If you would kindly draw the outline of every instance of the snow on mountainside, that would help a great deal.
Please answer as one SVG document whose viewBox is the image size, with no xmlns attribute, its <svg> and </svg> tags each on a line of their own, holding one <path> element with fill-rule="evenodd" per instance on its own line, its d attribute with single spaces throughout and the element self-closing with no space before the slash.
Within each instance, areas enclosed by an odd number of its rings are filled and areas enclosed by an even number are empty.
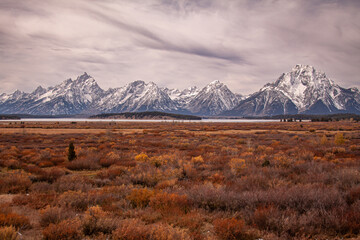
<svg viewBox="0 0 360 240">
<path fill-rule="evenodd" d="M 170 98 L 174 101 L 182 108 L 186 109 L 189 102 L 201 91 L 195 86 L 182 90 L 184 91 L 181 91 L 177 89 L 171 89 L 165 88 L 163 89 L 165 93 L 167 93 Z"/>
<path fill-rule="evenodd" d="M 94 106 L 102 112 L 116 113 L 119 112 L 147 111 L 151 111 L 155 110 L 166 111 L 172 112 L 173 111 L 179 110 L 177 104 L 163 91 L 153 82 L 147 83 L 143 81 L 135 81 L 126 85 L 126 86 L 114 89 L 109 89 L 103 97 L 94 102 Z"/>
<path fill-rule="evenodd" d="M 215 80 L 206 86 L 187 104 L 187 108 L 193 113 L 204 115 L 216 115 L 224 111 L 232 109 L 239 101 L 237 96 L 228 89 L 226 85 L 217 80 Z"/>
<path fill-rule="evenodd" d="M 275 82 L 267 84 L 257 92 L 245 97 L 230 91 L 227 86 L 217 80 L 212 82 L 200 90 L 195 86 L 181 91 L 177 89 L 159 88 L 154 82 L 134 81 L 122 87 L 109 89 L 105 91 L 99 87 L 94 78 L 85 73 L 75 80 L 69 79 L 55 86 L 46 89 L 40 86 L 30 93 L 26 93 L 18 90 L 10 94 L 0 94 L 0 114 L 24 114 L 47 115 L 78 114 L 117 113 L 121 112 L 158 111 L 202 115 L 262 116 L 271 115 L 304 113 L 308 114 L 316 114 L 339 113 L 343 112 L 360 114 L 360 94 L 358 89 L 354 88 L 345 89 L 337 85 L 322 72 L 316 70 L 310 65 L 296 65 L 290 72 L 282 74 Z"/>
<path fill-rule="evenodd" d="M 348 89 L 341 88 L 326 76 L 325 73 L 318 71 L 313 67 L 308 65 L 296 65 L 290 72 L 282 74 L 276 82 L 266 85 L 258 91 L 239 103 L 233 110 L 223 113 L 226 115 L 258 116 L 284 114 L 308 113 L 311 114 L 322 114 L 342 112 L 360 113 L 360 99 L 358 90 L 356 88 Z"/>
<path fill-rule="evenodd" d="M 0 103 L 0 113 L 18 113 L 55 115 L 66 114 L 77 114 L 82 112 L 87 109 L 94 99 L 101 97 L 104 91 L 99 87 L 94 79 L 86 73 L 85 73 L 74 80 L 69 79 L 56 86 L 45 89 L 40 86 L 33 92 L 29 94 L 17 91 L 9 95 L 8 98 Z"/>
<path fill-rule="evenodd" d="M 124 112 L 147 111 L 161 111 L 187 114 L 192 113 L 206 115 L 212 115 L 231 108 L 238 102 L 238 96 L 234 94 L 223 84 L 218 81 L 214 81 L 200 91 L 197 87 L 190 87 L 181 91 L 176 89 L 160 88 L 153 82 L 135 81 L 118 88 L 111 88 L 105 91 L 99 87 L 94 79 L 85 72 L 75 80 L 69 79 L 56 86 L 45 89 L 40 86 L 31 93 L 26 93 L 19 91 L 9 94 L 0 94 L 0 113 L 16 113 L 46 115 L 78 114 L 113 113 Z"/>
</svg>

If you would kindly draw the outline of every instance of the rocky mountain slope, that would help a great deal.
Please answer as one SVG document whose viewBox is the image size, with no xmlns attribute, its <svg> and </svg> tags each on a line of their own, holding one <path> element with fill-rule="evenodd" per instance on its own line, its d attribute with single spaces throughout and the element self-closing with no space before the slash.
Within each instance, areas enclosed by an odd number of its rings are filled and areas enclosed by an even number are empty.
<svg viewBox="0 0 360 240">
<path fill-rule="evenodd" d="M 202 89 L 191 87 L 183 90 L 163 88 L 158 87 L 154 82 L 135 81 L 118 88 L 111 88 L 105 91 L 99 87 L 94 78 L 85 73 L 75 80 L 69 79 L 58 85 L 46 89 L 40 86 L 30 93 L 22 92 L 18 90 L 10 94 L 0 94 L 0 114 L 24 114 L 45 115 L 88 114 L 129 112 L 160 111 L 174 113 L 192 114 L 206 116 L 222 115 L 227 116 L 261 116 L 304 113 L 308 114 L 355 113 L 360 114 L 360 95 L 359 90 L 355 88 L 345 89 L 336 84 L 323 73 L 308 65 L 296 65 L 290 72 L 282 74 L 275 82 L 267 84 L 258 91 L 246 97 L 239 94 L 235 94 L 224 84 L 217 80 L 210 83 Z"/>
<path fill-rule="evenodd" d="M 346 89 L 341 87 L 328 78 L 325 73 L 318 71 L 313 67 L 308 65 L 296 65 L 290 72 L 282 74 L 274 83 L 267 84 L 257 92 L 251 95 L 246 99 L 242 101 L 235 107 L 231 110 L 223 113 L 225 115 L 258 116 L 305 113 L 306 114 L 323 114 L 347 112 L 348 113 L 360 113 L 360 95 L 358 89 L 354 88 Z"/>
</svg>

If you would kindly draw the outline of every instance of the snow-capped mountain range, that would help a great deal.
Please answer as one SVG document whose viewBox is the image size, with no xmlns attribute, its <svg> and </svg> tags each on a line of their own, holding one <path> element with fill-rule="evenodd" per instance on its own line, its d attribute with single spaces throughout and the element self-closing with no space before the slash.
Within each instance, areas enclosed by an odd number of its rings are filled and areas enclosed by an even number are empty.
<svg viewBox="0 0 360 240">
<path fill-rule="evenodd" d="M 46 89 L 39 86 L 36 90 L 31 93 L 25 93 L 18 90 L 11 94 L 0 94 L 0 113 L 5 114 L 19 114 L 52 115 L 89 114 L 102 113 L 112 113 L 142 111 L 161 111 L 179 113 L 210 115 L 215 115 L 232 108 L 238 101 L 239 97 L 231 92 L 226 86 L 218 81 L 214 81 L 204 88 L 191 87 L 181 91 L 177 89 L 160 88 L 153 82 L 146 83 L 143 81 L 134 81 L 122 87 L 105 90 L 101 89 L 93 78 L 85 72 L 75 80 L 69 79 L 54 87 L 50 87 Z"/>
<path fill-rule="evenodd" d="M 256 116 L 261 116 L 287 114 L 295 114 L 299 113 L 310 114 L 349 113 L 360 113 L 360 94 L 357 88 L 346 89 L 341 87 L 328 78 L 324 72 L 318 71 L 313 67 L 308 65 L 296 65 L 290 72 L 284 73 L 273 83 L 266 84 L 263 88 L 249 96 L 232 109 L 223 113 L 225 115 Z"/>
<path fill-rule="evenodd" d="M 259 116 L 302 113 L 317 114 L 322 114 L 343 112 L 360 113 L 360 94 L 357 88 L 346 89 L 337 85 L 322 72 L 316 70 L 310 65 L 296 65 L 290 72 L 282 74 L 275 82 L 267 84 L 257 92 L 245 97 L 239 94 L 235 94 L 224 84 L 217 80 L 200 89 L 194 86 L 183 90 L 163 88 L 158 87 L 154 82 L 135 81 L 121 87 L 104 90 L 99 87 L 94 78 L 86 73 L 80 76 L 76 80 L 68 79 L 58 85 L 46 89 L 40 86 L 30 93 L 22 92 L 18 90 L 10 94 L 0 94 L 0 114 L 62 115 L 131 112 L 138 111 L 160 111 L 193 114 L 207 116 L 221 115 L 244 116 Z"/>
</svg>

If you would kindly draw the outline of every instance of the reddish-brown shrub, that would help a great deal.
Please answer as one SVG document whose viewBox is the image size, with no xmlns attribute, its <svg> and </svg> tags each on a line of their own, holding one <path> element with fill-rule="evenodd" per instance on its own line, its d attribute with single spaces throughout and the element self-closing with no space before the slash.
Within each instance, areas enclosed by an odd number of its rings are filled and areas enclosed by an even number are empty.
<svg viewBox="0 0 360 240">
<path fill-rule="evenodd" d="M 68 169 L 73 170 L 79 171 L 80 170 L 96 170 L 101 168 L 101 167 L 98 162 L 100 161 L 98 159 L 88 158 L 80 158 L 78 159 L 77 159 L 67 163 L 66 166 Z"/>
<path fill-rule="evenodd" d="M 45 209 L 41 210 L 40 226 L 44 227 L 48 226 L 50 224 L 57 224 L 66 219 L 74 217 L 76 215 L 70 210 L 65 208 L 57 207 L 53 207 L 47 206 Z"/>
<path fill-rule="evenodd" d="M 85 177 L 73 174 L 70 175 L 66 175 L 61 177 L 55 181 L 56 182 L 51 185 L 53 186 L 55 191 L 60 192 L 65 192 L 70 190 L 73 191 L 79 191 L 86 192 L 90 190 L 92 186 L 92 184 L 89 179 Z"/>
<path fill-rule="evenodd" d="M 15 196 L 12 201 L 14 204 L 19 205 L 25 205 L 32 208 L 36 209 L 40 209 L 45 207 L 48 205 L 54 205 L 56 202 L 56 195 L 53 193 L 47 193 L 49 194 L 41 193 L 31 193 L 33 194 Z"/>
<path fill-rule="evenodd" d="M 17 160 L 13 159 L 8 159 L 10 160 L 4 160 L 2 164 L 4 166 L 10 169 L 19 169 L 21 167 L 21 163 Z"/>
<path fill-rule="evenodd" d="M 165 175 L 165 172 L 160 170 L 160 169 L 150 166 L 146 163 L 142 163 L 144 164 L 139 164 L 139 166 L 135 169 L 133 169 L 130 173 L 130 179 L 133 184 L 144 185 L 142 186 L 149 187 L 155 187 L 158 183 L 159 182 L 164 179 Z"/>
<path fill-rule="evenodd" d="M 259 207 L 255 210 L 252 221 L 258 228 L 266 230 L 274 229 L 270 220 L 271 217 L 275 217 L 275 216 L 278 211 L 272 206 L 268 206 L 266 207 Z"/>
<path fill-rule="evenodd" d="M 13 213 L 9 212 L 11 213 L 0 213 L 0 226 L 13 226 L 17 228 L 21 228 L 24 229 L 29 228 L 31 227 L 29 219 L 27 217 Z"/>
<path fill-rule="evenodd" d="M 82 239 L 82 235 L 79 221 L 75 219 L 76 220 L 65 220 L 57 224 L 51 224 L 43 230 L 43 239 L 46 240 L 80 240 Z"/>
<path fill-rule="evenodd" d="M 117 228 L 117 224 L 118 220 L 110 217 L 98 206 L 94 206 L 89 208 L 86 213 L 84 219 L 82 223 L 82 229 L 84 234 L 89 236 L 101 233 L 105 234 L 109 234 Z"/>
<path fill-rule="evenodd" d="M 41 168 L 46 168 L 54 166 L 54 163 L 50 161 L 40 161 L 42 162 L 38 162 L 38 166 Z"/>
<path fill-rule="evenodd" d="M 37 181 L 46 181 L 50 183 L 52 183 L 58 179 L 58 178 L 62 177 L 66 173 L 64 169 L 58 167 L 55 167 L 47 169 L 42 169 L 37 175 Z"/>
<path fill-rule="evenodd" d="M 189 240 L 191 239 L 189 235 L 185 230 L 177 228 L 175 228 L 167 224 L 163 224 L 159 223 L 161 224 L 154 224 L 149 226 L 150 234 L 151 235 L 150 239 L 163 240 Z"/>
<path fill-rule="evenodd" d="M 246 233 L 245 228 L 245 224 L 243 220 L 238 220 L 234 218 L 227 218 L 223 219 L 217 219 L 213 222 L 214 228 L 216 234 L 220 239 L 229 240 L 233 239 L 236 240 L 247 239 L 251 239 L 251 237 Z"/>
<path fill-rule="evenodd" d="M 28 176 L 20 173 L 17 173 L 13 174 L 4 174 L 0 175 L 0 193 L 23 193 L 27 191 L 31 185 L 31 181 Z"/>
<path fill-rule="evenodd" d="M 77 191 L 66 191 L 68 192 L 64 192 L 59 198 L 59 201 L 60 205 L 66 207 L 71 208 L 77 211 L 84 211 L 88 208 L 89 204 L 89 200 L 88 195 L 89 194 Z"/>
<path fill-rule="evenodd" d="M 140 220 L 138 219 L 127 219 L 119 222 L 119 227 L 113 232 L 112 237 L 115 240 L 121 240 L 125 239 L 130 240 L 139 240 L 150 239 L 151 234 L 148 227 Z"/>
<path fill-rule="evenodd" d="M 68 191 L 60 195 L 58 202 L 60 205 L 66 207 L 71 208 L 77 211 L 84 211 L 88 209 L 88 207 L 99 205 L 101 206 L 110 203 L 108 202 L 113 200 L 112 195 L 113 194 L 106 194 L 100 191 L 79 192 L 80 191 L 74 192 L 76 191 Z"/>
<path fill-rule="evenodd" d="M 201 229 L 204 224 L 205 218 L 199 211 L 193 211 L 186 214 L 180 215 L 173 215 L 173 217 L 170 222 L 175 226 L 182 228 L 185 228 L 190 230 L 193 236 L 195 234 L 196 236 L 200 234 L 201 236 Z"/>
<path fill-rule="evenodd" d="M 100 159 L 100 162 L 99 162 L 102 167 L 108 167 L 114 164 L 118 161 L 120 160 L 120 156 L 116 153 L 112 152 L 109 152 L 106 156 Z"/>
<path fill-rule="evenodd" d="M 47 182 L 37 182 L 33 184 L 32 184 L 30 188 L 31 192 L 34 193 L 34 192 L 37 193 L 48 193 L 54 190 L 53 185 L 52 185 Z"/>
<path fill-rule="evenodd" d="M 180 195 L 173 193 L 172 194 L 166 193 L 159 193 L 157 194 L 151 198 L 150 202 L 150 206 L 155 209 L 160 210 L 162 213 L 167 214 L 174 214 L 185 213 L 189 212 L 190 204 L 186 195 Z"/>
<path fill-rule="evenodd" d="M 166 224 L 158 224 L 146 225 L 141 221 L 137 219 L 127 219 L 119 222 L 119 227 L 114 231 L 112 236 L 114 240 L 120 240 L 124 239 L 131 240 L 142 240 L 146 239 L 167 240 L 190 240 L 189 234 L 185 231 L 171 226 Z"/>
<path fill-rule="evenodd" d="M 360 202 L 360 185 L 358 186 L 356 186 L 351 189 L 350 190 L 347 194 L 346 196 L 346 200 L 349 205 L 350 205 L 359 200 Z"/>
<path fill-rule="evenodd" d="M 122 166 L 111 166 L 110 168 L 106 169 L 104 169 L 96 175 L 102 179 L 106 179 L 107 178 L 112 180 L 116 178 L 117 177 L 121 176 L 127 172 L 127 168 Z"/>
</svg>

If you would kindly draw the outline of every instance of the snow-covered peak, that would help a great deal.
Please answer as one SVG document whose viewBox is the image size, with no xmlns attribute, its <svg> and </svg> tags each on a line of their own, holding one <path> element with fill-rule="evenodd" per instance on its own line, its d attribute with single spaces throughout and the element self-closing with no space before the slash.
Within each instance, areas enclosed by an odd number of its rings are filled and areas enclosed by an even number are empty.
<svg viewBox="0 0 360 240">
<path fill-rule="evenodd" d="M 201 90 L 197 87 L 195 86 L 191 86 L 193 87 L 190 87 L 181 91 L 180 96 L 196 96 L 200 91 Z"/>
<path fill-rule="evenodd" d="M 203 91 L 207 92 L 220 91 L 226 91 L 226 89 L 228 89 L 226 85 L 222 83 L 218 80 L 214 80 L 216 81 L 213 81 L 204 87 L 201 91 L 201 92 Z"/>
<path fill-rule="evenodd" d="M 269 89 L 273 89 L 281 91 L 284 95 L 291 99 L 300 111 L 308 107 L 318 100 L 321 99 L 325 99 L 324 101 L 330 103 L 327 95 L 334 95 L 331 97 L 335 97 L 340 91 L 335 89 L 339 88 L 333 81 L 328 78 L 325 73 L 321 71 L 317 71 L 313 66 L 309 65 L 303 65 L 297 64 L 290 72 L 282 74 L 278 80 L 274 84 L 266 85 L 262 90 Z"/>
<path fill-rule="evenodd" d="M 76 81 L 86 81 L 87 79 L 92 78 L 92 77 L 85 72 L 83 74 L 77 77 Z"/>
<path fill-rule="evenodd" d="M 128 84 L 130 86 L 136 87 L 137 86 L 145 85 L 145 82 L 141 80 L 137 80 L 135 81 L 134 81 Z"/>
<path fill-rule="evenodd" d="M 11 95 L 11 98 L 16 99 L 18 99 L 23 97 L 28 94 L 26 94 L 26 93 L 17 89 L 18 90 L 14 91 Z"/>
<path fill-rule="evenodd" d="M 226 85 L 222 83 L 217 79 L 206 86 L 189 102 L 188 107 L 192 112 L 207 115 L 215 115 L 220 113 L 226 110 L 230 110 L 232 108 L 237 104 L 239 100 L 235 94 L 230 91 Z"/>
<path fill-rule="evenodd" d="M 39 96 L 45 93 L 47 90 L 41 86 L 38 86 L 31 94 L 35 96 Z"/>
<path fill-rule="evenodd" d="M 292 69 L 291 71 L 294 72 L 311 72 L 315 71 L 314 67 L 310 65 L 296 64 Z"/>
<path fill-rule="evenodd" d="M 163 91 L 173 100 L 178 98 L 181 93 L 182 92 L 178 89 L 174 89 L 164 88 L 161 90 Z"/>
<path fill-rule="evenodd" d="M 95 105 L 96 105 L 100 108 L 102 112 L 117 112 L 140 111 L 160 110 L 167 111 L 172 111 L 177 109 L 176 105 L 164 90 L 160 88 L 153 82 L 146 83 L 143 81 L 140 80 L 129 83 L 123 87 L 115 89 L 108 90 L 103 98 L 98 100 Z"/>
<path fill-rule="evenodd" d="M 224 86 L 225 85 L 218 80 L 215 80 L 211 82 L 206 86 L 209 88 L 219 88 Z"/>
<path fill-rule="evenodd" d="M 219 80 L 215 80 L 211 82 L 207 85 L 216 85 L 214 86 L 218 85 L 221 85 L 222 84 Z"/>
</svg>

